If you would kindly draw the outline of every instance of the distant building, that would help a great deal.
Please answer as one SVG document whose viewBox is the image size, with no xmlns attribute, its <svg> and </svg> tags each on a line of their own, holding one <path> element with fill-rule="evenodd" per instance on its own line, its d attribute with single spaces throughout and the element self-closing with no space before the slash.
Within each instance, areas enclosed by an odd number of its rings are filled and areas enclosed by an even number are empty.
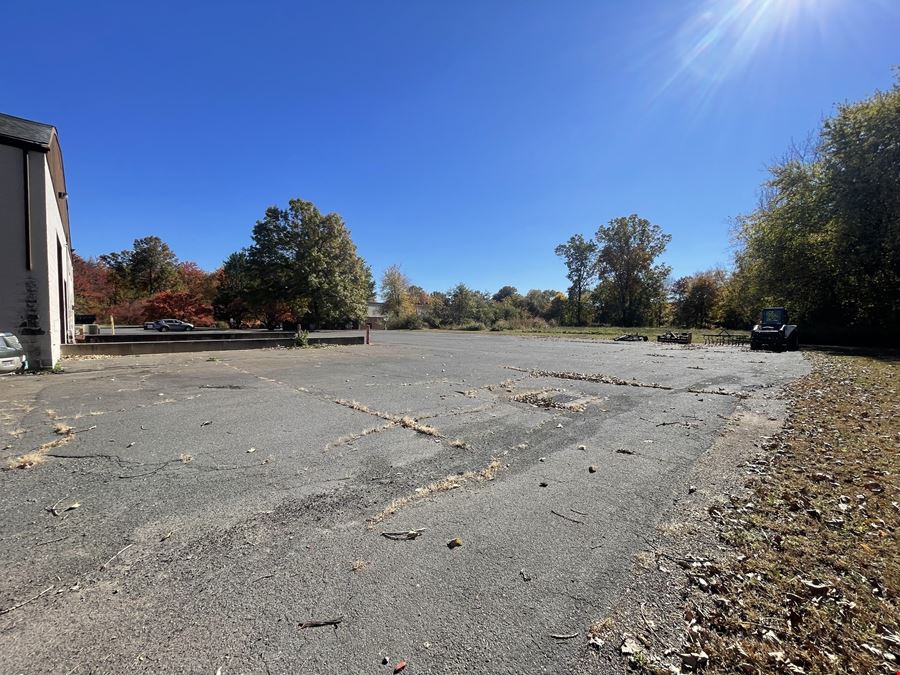
<svg viewBox="0 0 900 675">
<path fill-rule="evenodd" d="M 365 322 L 366 325 L 373 329 L 386 329 L 386 316 L 384 312 L 384 303 L 373 300 L 368 301 L 367 310 L 367 316 Z"/>
<path fill-rule="evenodd" d="M 0 332 L 8 331 L 18 335 L 33 367 L 52 367 L 61 357 L 61 345 L 74 341 L 74 289 L 71 239 L 63 162 L 56 128 L 51 125 L 30 121 L 0 113 Z"/>
</svg>

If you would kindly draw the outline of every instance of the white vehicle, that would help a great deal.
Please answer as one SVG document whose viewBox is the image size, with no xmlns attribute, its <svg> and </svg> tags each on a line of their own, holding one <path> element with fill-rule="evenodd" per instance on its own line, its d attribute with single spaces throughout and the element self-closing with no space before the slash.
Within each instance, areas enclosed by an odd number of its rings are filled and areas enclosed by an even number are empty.
<svg viewBox="0 0 900 675">
<path fill-rule="evenodd" d="M 23 371 L 28 367 L 27 358 L 21 344 L 16 336 L 11 333 L 0 333 L 0 373 L 5 373 L 19 371 Z"/>
</svg>

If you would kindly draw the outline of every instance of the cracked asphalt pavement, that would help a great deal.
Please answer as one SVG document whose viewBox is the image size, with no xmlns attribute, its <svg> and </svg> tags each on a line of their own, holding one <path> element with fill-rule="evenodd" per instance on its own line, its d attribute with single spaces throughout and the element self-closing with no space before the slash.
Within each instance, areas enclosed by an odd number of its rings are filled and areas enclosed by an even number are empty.
<svg viewBox="0 0 900 675">
<path fill-rule="evenodd" d="M 677 496 L 685 493 L 691 467 L 725 429 L 736 410 L 775 397 L 780 386 L 808 371 L 800 353 L 769 354 L 736 349 L 477 334 L 376 332 L 374 345 L 320 349 L 219 352 L 65 361 L 65 374 L 0 378 L 0 446 L 5 470 L 0 476 L 0 672 L 391 673 L 396 662 L 407 661 L 406 673 L 606 672 L 607 662 L 591 661 L 586 633 L 631 582 L 634 559 Z M 417 531 L 410 539 L 381 535 Z"/>
</svg>

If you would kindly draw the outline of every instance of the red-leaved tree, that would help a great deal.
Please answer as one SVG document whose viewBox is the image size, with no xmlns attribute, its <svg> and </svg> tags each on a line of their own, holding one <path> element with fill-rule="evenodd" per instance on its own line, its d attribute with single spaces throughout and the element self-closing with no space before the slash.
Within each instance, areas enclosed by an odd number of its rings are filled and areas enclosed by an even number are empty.
<svg viewBox="0 0 900 675">
<path fill-rule="evenodd" d="M 204 303 L 202 299 L 192 292 L 188 291 L 164 291 L 154 295 L 147 300 L 144 309 L 144 319 L 148 321 L 166 318 L 177 318 L 201 326 L 208 326 L 213 325 L 213 315 L 211 305 Z"/>
</svg>

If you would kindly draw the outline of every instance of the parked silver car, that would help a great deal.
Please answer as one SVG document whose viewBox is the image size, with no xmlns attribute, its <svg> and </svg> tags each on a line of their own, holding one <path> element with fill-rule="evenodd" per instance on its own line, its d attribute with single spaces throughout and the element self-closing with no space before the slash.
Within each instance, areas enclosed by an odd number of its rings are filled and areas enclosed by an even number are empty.
<svg viewBox="0 0 900 675">
<path fill-rule="evenodd" d="M 28 367 L 26 354 L 21 344 L 16 336 L 11 333 L 0 333 L 0 373 L 5 373 L 24 370 Z"/>
<path fill-rule="evenodd" d="M 172 331 L 189 331 L 195 329 L 193 324 L 176 319 L 160 319 L 155 322 L 156 329 L 161 332 Z"/>
</svg>

